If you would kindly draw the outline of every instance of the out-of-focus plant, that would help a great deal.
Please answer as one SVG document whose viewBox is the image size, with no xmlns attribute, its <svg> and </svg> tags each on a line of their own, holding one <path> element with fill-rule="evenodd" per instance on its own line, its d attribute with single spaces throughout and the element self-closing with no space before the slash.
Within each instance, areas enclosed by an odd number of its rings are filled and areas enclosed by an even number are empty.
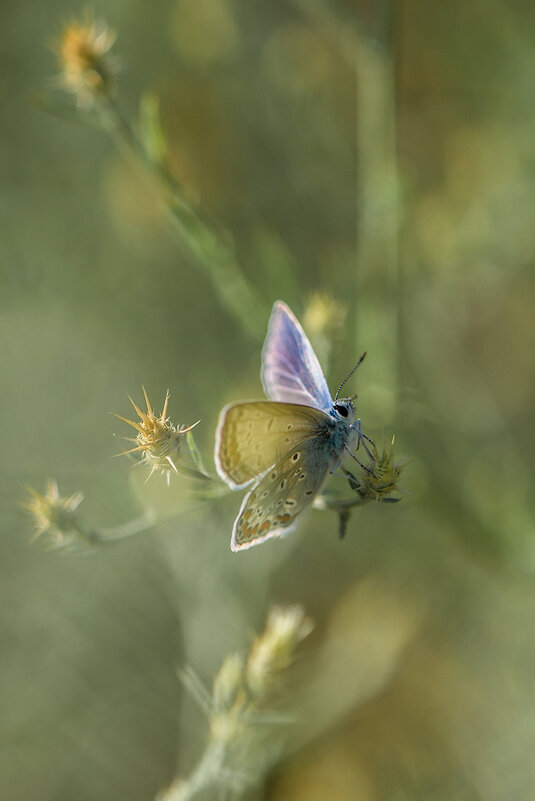
<svg viewBox="0 0 535 801">
<path fill-rule="evenodd" d="M 84 496 L 79 490 L 70 496 L 60 495 L 56 480 L 49 480 L 46 493 L 40 493 L 32 488 L 28 488 L 29 499 L 20 501 L 21 506 L 30 515 L 35 529 L 34 540 L 41 536 L 48 541 L 51 549 L 62 549 L 77 551 L 118 541 L 145 531 L 156 523 L 156 515 L 149 509 L 140 517 L 117 526 L 104 528 L 88 528 L 81 520 L 78 510 Z"/>
<path fill-rule="evenodd" d="M 283 675 L 292 662 L 297 645 L 312 631 L 312 624 L 300 606 L 273 607 L 269 614 L 264 632 L 254 639 L 246 657 L 236 653 L 227 656 L 214 679 L 210 693 L 192 670 L 186 670 L 181 675 L 183 682 L 199 704 L 208 719 L 209 733 L 206 748 L 197 765 L 187 778 L 176 780 L 168 789 L 158 796 L 158 801 L 188 801 L 210 787 L 232 790 L 236 794 L 259 781 L 275 758 L 280 756 L 282 727 L 289 724 L 293 718 L 286 712 L 281 712 L 277 697 Z"/>
<path fill-rule="evenodd" d="M 332 344 L 341 336 L 347 315 L 347 307 L 327 293 L 316 292 L 311 295 L 305 308 L 303 324 L 310 337 L 323 368 L 327 372 L 330 359 Z"/>
<path fill-rule="evenodd" d="M 88 15 L 84 22 L 74 21 L 65 26 L 58 43 L 54 47 L 59 59 L 61 70 L 59 77 L 59 84 L 74 96 L 78 105 L 88 108 L 98 101 L 99 97 L 107 95 L 112 91 L 117 66 L 109 53 L 116 39 L 116 34 L 110 30 L 104 22 Z"/>
<path fill-rule="evenodd" d="M 107 131 L 120 151 L 137 166 L 143 167 L 158 189 L 173 231 L 189 260 L 209 274 L 217 297 L 249 335 L 259 339 L 263 332 L 263 312 L 270 308 L 258 291 L 245 276 L 241 268 L 229 233 L 210 221 L 189 203 L 168 165 L 166 138 L 161 124 L 157 99 L 152 95 L 144 95 L 140 102 L 139 119 L 135 124 L 127 119 L 120 109 L 116 76 L 118 71 L 117 62 L 109 53 L 116 37 L 102 21 L 89 18 L 84 22 L 74 21 L 65 26 L 55 49 L 58 55 L 60 69 L 57 84 L 74 96 L 74 108 L 59 97 L 51 94 L 39 97 L 39 102 L 46 110 L 59 115 L 74 116 L 77 120 L 98 126 Z"/>
<path fill-rule="evenodd" d="M 78 540 L 89 542 L 93 542 L 93 534 L 85 530 L 81 525 L 77 511 L 84 497 L 81 492 L 76 492 L 69 496 L 61 496 L 56 480 L 49 480 L 45 493 L 40 493 L 32 488 L 28 488 L 30 499 L 21 502 L 21 506 L 31 515 L 35 527 L 34 540 L 42 536 L 48 539 L 52 548 L 59 548 L 68 546 Z"/>
</svg>

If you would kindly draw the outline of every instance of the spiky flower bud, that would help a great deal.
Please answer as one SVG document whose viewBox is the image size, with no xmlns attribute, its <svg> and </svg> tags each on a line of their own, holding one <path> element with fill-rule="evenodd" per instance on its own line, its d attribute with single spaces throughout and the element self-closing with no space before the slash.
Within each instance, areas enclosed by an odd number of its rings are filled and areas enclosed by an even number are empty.
<svg viewBox="0 0 535 801">
<path fill-rule="evenodd" d="M 116 35 L 101 21 L 89 19 L 85 22 L 72 21 L 64 27 L 59 42 L 55 47 L 61 66 L 60 83 L 66 89 L 76 95 L 78 102 L 83 105 L 90 105 L 98 96 L 109 92 L 115 70 L 113 62 L 108 56 L 110 50 L 116 39 Z"/>
<path fill-rule="evenodd" d="M 140 419 L 139 422 L 132 421 L 120 415 L 115 415 L 120 419 L 137 430 L 138 434 L 135 439 L 129 440 L 136 443 L 134 448 L 124 451 L 121 455 L 138 452 L 141 456 L 141 461 L 147 464 L 150 468 L 149 479 L 154 472 L 159 471 L 166 476 L 169 484 L 171 471 L 178 473 L 176 464 L 180 451 L 182 436 L 195 427 L 199 421 L 189 426 L 182 427 L 174 425 L 167 416 L 168 402 L 171 394 L 167 391 L 163 409 L 159 418 L 154 412 L 144 386 L 143 390 L 146 406 L 146 412 L 142 411 L 130 397 L 131 402 Z"/>
<path fill-rule="evenodd" d="M 83 494 L 79 491 L 68 497 L 60 496 L 56 480 L 49 480 L 46 493 L 42 494 L 32 488 L 28 490 L 31 496 L 29 500 L 21 502 L 21 506 L 32 516 L 35 529 L 33 540 L 42 535 L 49 536 L 54 547 L 63 547 L 70 544 L 77 536 L 85 537 L 77 518 L 76 511 L 83 499 Z"/>
<path fill-rule="evenodd" d="M 380 501 L 388 499 L 393 492 L 400 491 L 398 480 L 405 463 L 404 459 L 400 462 L 394 463 L 394 435 L 389 448 L 384 444 L 382 453 L 380 456 L 376 444 L 373 445 L 372 453 L 373 459 L 370 469 L 361 471 L 360 480 L 358 491 L 363 496 Z"/>
</svg>

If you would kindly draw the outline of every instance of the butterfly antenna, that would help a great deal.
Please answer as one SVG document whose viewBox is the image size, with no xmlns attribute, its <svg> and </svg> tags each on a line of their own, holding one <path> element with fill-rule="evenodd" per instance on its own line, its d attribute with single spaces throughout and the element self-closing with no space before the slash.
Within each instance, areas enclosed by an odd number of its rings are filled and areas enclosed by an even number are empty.
<svg viewBox="0 0 535 801">
<path fill-rule="evenodd" d="M 366 355 L 366 351 L 363 352 L 355 366 L 352 369 L 344 379 L 340 385 L 336 393 L 335 398 L 335 403 L 338 399 L 339 395 L 342 388 L 355 372 L 364 359 Z"/>
</svg>

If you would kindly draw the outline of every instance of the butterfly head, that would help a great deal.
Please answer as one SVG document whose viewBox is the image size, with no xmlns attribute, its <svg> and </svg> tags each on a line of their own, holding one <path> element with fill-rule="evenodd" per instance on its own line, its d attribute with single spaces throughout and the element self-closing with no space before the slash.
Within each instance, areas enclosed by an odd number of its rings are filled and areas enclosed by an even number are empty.
<svg viewBox="0 0 535 801">
<path fill-rule="evenodd" d="M 355 406 L 353 402 L 356 396 L 352 396 L 348 398 L 338 399 L 334 402 L 331 413 L 336 418 L 346 421 L 349 426 L 355 421 Z"/>
</svg>

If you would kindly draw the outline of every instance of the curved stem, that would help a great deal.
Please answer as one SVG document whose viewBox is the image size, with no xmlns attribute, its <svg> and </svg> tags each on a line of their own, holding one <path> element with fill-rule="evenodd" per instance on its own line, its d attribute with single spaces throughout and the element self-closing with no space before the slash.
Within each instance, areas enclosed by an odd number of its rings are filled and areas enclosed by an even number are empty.
<svg viewBox="0 0 535 801">
<path fill-rule="evenodd" d="M 101 100 L 98 109 L 102 125 L 109 134 L 120 152 L 137 168 L 141 163 L 157 185 L 172 229 L 180 245 L 185 247 L 195 261 L 209 276 L 216 292 L 225 307 L 238 320 L 245 331 L 258 341 L 264 336 L 265 320 L 269 311 L 265 302 L 244 275 L 239 265 L 229 236 L 205 220 L 188 204 L 175 180 L 163 164 L 156 164 L 152 161 L 113 99 L 107 96 Z"/>
</svg>

